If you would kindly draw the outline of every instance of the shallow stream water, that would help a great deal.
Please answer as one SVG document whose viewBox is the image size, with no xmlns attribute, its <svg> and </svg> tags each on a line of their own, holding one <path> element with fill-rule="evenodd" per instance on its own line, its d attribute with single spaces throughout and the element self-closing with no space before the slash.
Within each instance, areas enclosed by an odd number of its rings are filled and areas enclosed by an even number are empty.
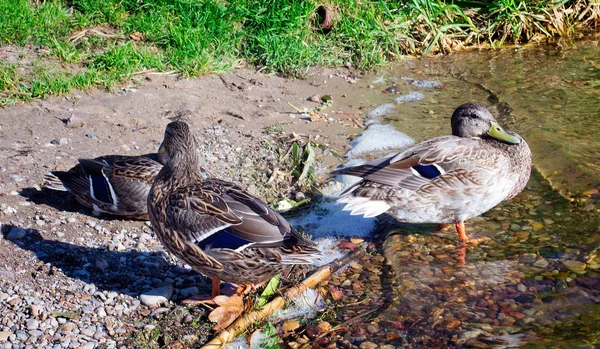
<svg viewBox="0 0 600 349">
<path fill-rule="evenodd" d="M 390 103 L 398 96 L 416 91 L 424 95 L 423 100 L 398 104 L 378 118 L 380 123 L 389 123 L 418 142 L 449 132 L 449 118 L 455 107 L 467 101 L 474 101 L 490 107 L 506 127 L 516 131 L 528 141 L 534 155 L 534 170 L 526 189 L 517 197 L 466 223 L 468 234 L 490 239 L 476 246 L 459 247 L 453 228 L 446 232 L 436 232 L 436 225 L 402 225 L 388 233 L 383 244 L 383 253 L 391 267 L 394 291 L 388 304 L 374 321 L 390 324 L 371 336 L 370 341 L 382 345 L 413 347 L 573 348 L 600 345 L 600 257 L 596 254 L 600 243 L 600 202 L 594 186 L 600 179 L 600 49 L 596 43 L 582 42 L 568 48 L 543 46 L 492 51 L 472 51 L 439 58 L 407 62 L 379 71 L 370 78 L 373 88 L 389 91 L 374 98 L 375 106 Z M 409 84 L 407 78 L 436 81 L 442 84 L 441 88 L 426 89 Z"/>
</svg>

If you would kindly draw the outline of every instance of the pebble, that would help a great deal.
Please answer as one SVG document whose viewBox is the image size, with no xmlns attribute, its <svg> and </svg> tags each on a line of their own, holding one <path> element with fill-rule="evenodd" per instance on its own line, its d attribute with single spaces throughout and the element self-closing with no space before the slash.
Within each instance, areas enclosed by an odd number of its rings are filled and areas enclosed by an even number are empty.
<svg viewBox="0 0 600 349">
<path fill-rule="evenodd" d="M 365 341 L 361 343 L 359 347 L 361 349 L 375 349 L 379 346 L 378 345 L 372 342 L 368 341 Z"/>
<path fill-rule="evenodd" d="M 307 98 L 307 100 L 312 102 L 319 103 L 321 102 L 321 97 L 317 94 L 315 94 Z"/>
<path fill-rule="evenodd" d="M 68 119 L 67 118 L 66 126 L 70 128 L 76 128 L 84 126 L 84 119 L 81 114 L 77 113 L 72 113 Z"/>
<path fill-rule="evenodd" d="M 38 321 L 34 319 L 31 319 L 26 322 L 26 326 L 27 330 L 35 330 L 39 327 L 39 323 Z"/>
<path fill-rule="evenodd" d="M 182 297 L 187 298 L 193 295 L 197 295 L 199 293 L 199 289 L 198 288 L 194 286 L 195 287 L 191 287 L 183 289 L 180 290 L 179 293 Z"/>
<path fill-rule="evenodd" d="M 533 263 L 533 266 L 540 268 L 545 268 L 547 267 L 549 263 L 546 259 L 542 258 L 541 258 L 537 260 Z"/>
<path fill-rule="evenodd" d="M 12 241 L 15 240 L 21 239 L 26 236 L 26 232 L 24 229 L 16 227 L 13 227 L 9 232 L 6 237 L 7 239 Z"/>
<path fill-rule="evenodd" d="M 149 306 L 156 306 L 168 302 L 172 295 L 173 291 L 173 286 L 170 285 L 158 288 L 146 292 L 140 295 L 140 300 L 142 304 Z"/>
<path fill-rule="evenodd" d="M 12 331 L 1 331 L 0 334 L 0 343 L 2 343 L 6 342 L 9 338 L 9 337 L 13 335 Z"/>
</svg>

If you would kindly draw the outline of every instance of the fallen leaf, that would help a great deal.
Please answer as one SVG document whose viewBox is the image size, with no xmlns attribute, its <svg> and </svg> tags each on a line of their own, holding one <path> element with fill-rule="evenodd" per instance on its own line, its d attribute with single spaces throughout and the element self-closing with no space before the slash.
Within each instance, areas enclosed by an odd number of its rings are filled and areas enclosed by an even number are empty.
<svg viewBox="0 0 600 349">
<path fill-rule="evenodd" d="M 135 32 L 130 34 L 130 38 L 134 40 L 135 41 L 140 41 L 144 40 L 144 36 L 143 33 L 139 32 Z"/>
<path fill-rule="evenodd" d="M 216 323 L 214 330 L 216 331 L 220 331 L 226 328 L 240 316 L 244 310 L 243 297 L 237 294 L 229 297 L 221 295 L 214 298 L 213 300 L 215 304 L 220 306 L 211 312 L 208 317 L 210 321 Z"/>
</svg>

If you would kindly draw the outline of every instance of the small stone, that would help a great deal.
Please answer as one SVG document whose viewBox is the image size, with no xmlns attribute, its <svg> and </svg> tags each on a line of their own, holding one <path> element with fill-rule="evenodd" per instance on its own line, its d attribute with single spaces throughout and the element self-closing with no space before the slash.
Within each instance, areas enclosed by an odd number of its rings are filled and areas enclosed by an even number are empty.
<svg viewBox="0 0 600 349">
<path fill-rule="evenodd" d="M 172 295 L 173 291 L 173 287 L 170 285 L 158 288 L 148 291 L 145 293 L 140 295 L 140 300 L 142 304 L 149 306 L 157 306 L 164 303 L 168 302 Z"/>
<path fill-rule="evenodd" d="M 72 331 L 78 328 L 78 327 L 75 323 L 71 322 L 68 322 L 61 326 L 61 330 L 64 331 Z"/>
<path fill-rule="evenodd" d="M 26 322 L 26 326 L 27 330 L 35 330 L 39 327 L 39 323 L 37 320 L 33 319 L 30 319 Z"/>
<path fill-rule="evenodd" d="M 523 293 L 527 291 L 527 287 L 526 286 L 522 284 L 518 284 L 517 287 L 517 289 L 518 291 Z"/>
<path fill-rule="evenodd" d="M 563 260 L 562 263 L 570 270 L 576 272 L 580 272 L 586 269 L 586 264 L 582 262 L 575 260 Z"/>
<path fill-rule="evenodd" d="M 182 297 L 187 298 L 193 295 L 197 295 L 199 293 L 199 289 L 198 288 L 194 286 L 195 287 L 190 287 L 183 289 L 180 290 L 179 293 Z"/>
<path fill-rule="evenodd" d="M 321 102 L 321 99 L 319 95 L 317 94 L 315 94 L 307 98 L 307 100 L 312 102 L 319 103 Z"/>
<path fill-rule="evenodd" d="M 79 349 L 94 349 L 95 347 L 95 343 L 91 342 L 87 342 L 89 343 L 86 343 L 79 347 Z"/>
<path fill-rule="evenodd" d="M 16 227 L 13 227 L 9 232 L 6 237 L 9 240 L 16 240 L 21 239 L 26 236 L 26 232 L 24 229 Z"/>
<path fill-rule="evenodd" d="M 476 329 L 476 330 L 467 331 L 463 332 L 459 335 L 459 338 L 463 340 L 466 340 L 478 337 L 479 335 L 483 334 L 483 331 L 481 330 Z"/>
<path fill-rule="evenodd" d="M 12 331 L 1 331 L 0 334 L 0 343 L 2 343 L 7 342 L 8 338 L 13 335 Z"/>
<path fill-rule="evenodd" d="M 367 326 L 367 332 L 371 333 L 369 334 L 374 334 L 378 332 L 379 332 L 379 326 L 377 324 L 373 323 L 368 325 Z"/>
<path fill-rule="evenodd" d="M 361 343 L 359 347 L 361 349 L 375 349 L 379 346 L 378 345 L 372 342 L 368 341 L 365 341 Z"/>
<path fill-rule="evenodd" d="M 73 113 L 67 120 L 66 125 L 67 127 L 72 128 L 76 128 L 84 126 L 85 123 L 83 118 L 81 114 L 77 113 Z"/>
<path fill-rule="evenodd" d="M 109 266 L 108 262 L 103 259 L 99 258 L 97 260 L 96 258 L 95 266 L 99 269 L 104 270 L 108 268 Z"/>
<path fill-rule="evenodd" d="M 299 328 L 300 326 L 299 322 L 294 320 L 289 320 L 287 321 L 286 321 L 282 324 L 281 329 L 284 332 L 290 332 L 295 330 Z"/>
<path fill-rule="evenodd" d="M 40 315 L 42 308 L 42 306 L 38 305 L 31 305 L 30 308 L 30 313 L 32 316 L 36 316 Z"/>
<path fill-rule="evenodd" d="M 89 138 L 96 139 L 99 137 L 94 133 L 86 133 L 85 136 Z"/>
<path fill-rule="evenodd" d="M 8 301 L 8 304 L 12 306 L 18 305 L 23 301 L 18 297 L 16 297 Z"/>
<path fill-rule="evenodd" d="M 533 266 L 540 268 L 545 268 L 547 267 L 549 263 L 546 259 L 542 258 L 541 258 L 537 260 L 533 263 Z"/>
</svg>

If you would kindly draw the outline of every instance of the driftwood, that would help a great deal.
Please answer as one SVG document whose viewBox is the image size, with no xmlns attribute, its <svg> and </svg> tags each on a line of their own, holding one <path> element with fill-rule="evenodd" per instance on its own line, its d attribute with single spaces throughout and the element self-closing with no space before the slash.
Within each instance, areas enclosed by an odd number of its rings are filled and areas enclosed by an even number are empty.
<svg viewBox="0 0 600 349">
<path fill-rule="evenodd" d="M 263 307 L 245 314 L 226 329 L 218 333 L 219 334 L 200 349 L 220 349 L 226 344 L 232 341 L 232 339 L 246 331 L 249 327 L 261 321 L 278 310 L 284 307 L 286 300 L 289 300 L 301 294 L 306 290 L 314 287 L 321 282 L 328 280 L 331 274 L 346 264 L 362 252 L 358 250 L 328 265 L 323 266 L 299 284 L 287 290 L 283 296 L 278 296 Z"/>
</svg>

